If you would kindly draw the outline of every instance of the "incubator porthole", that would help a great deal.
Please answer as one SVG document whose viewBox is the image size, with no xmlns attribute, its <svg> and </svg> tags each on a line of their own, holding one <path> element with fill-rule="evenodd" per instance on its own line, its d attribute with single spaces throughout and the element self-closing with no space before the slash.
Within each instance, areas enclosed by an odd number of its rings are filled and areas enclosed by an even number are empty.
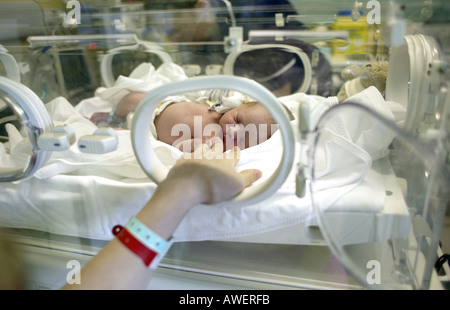
<svg viewBox="0 0 450 310">
<path fill-rule="evenodd" d="M 15 172 L 15 174 L 19 175 L 25 172 L 32 157 L 32 148 L 30 139 L 29 139 L 26 127 L 26 121 L 24 113 L 20 106 L 14 105 L 6 93 L 0 90 L 0 104 L 1 108 L 0 115 L 0 138 L 4 148 L 3 149 L 4 154 L 2 154 L 2 169 L 6 172 L 1 174 L 2 177 L 11 177 L 10 173 Z M 25 152 L 17 154 L 17 150 L 22 148 Z"/>
<path fill-rule="evenodd" d="M 0 117 L 1 121 L 0 126 L 0 133 L 2 145 L 0 182 L 13 181 L 29 178 L 39 169 L 45 164 L 51 154 L 41 150 L 37 145 L 38 136 L 45 131 L 53 127 L 53 125 L 47 111 L 38 97 L 29 89 L 19 83 L 7 78 L 0 77 Z"/>
</svg>

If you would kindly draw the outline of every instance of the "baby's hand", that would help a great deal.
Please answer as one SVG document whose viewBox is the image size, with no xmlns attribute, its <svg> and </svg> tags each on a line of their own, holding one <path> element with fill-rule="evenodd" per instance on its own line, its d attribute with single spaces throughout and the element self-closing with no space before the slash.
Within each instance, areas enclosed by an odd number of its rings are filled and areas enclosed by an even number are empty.
<svg viewBox="0 0 450 310">
<path fill-rule="evenodd" d="M 211 148 L 216 142 L 223 142 L 220 138 L 216 137 L 214 137 L 204 141 L 202 139 L 196 138 L 182 141 L 175 145 L 172 145 L 176 148 L 185 153 L 193 153 L 195 149 L 199 146 L 203 144 L 204 144 Z M 220 141 L 216 140 L 219 139 Z"/>
<path fill-rule="evenodd" d="M 108 120 L 109 113 L 107 112 L 96 112 L 91 116 L 90 121 L 97 125 L 102 122 L 107 122 Z"/>
<path fill-rule="evenodd" d="M 184 140 L 180 142 L 181 141 L 175 141 L 173 146 L 183 152 L 190 153 L 192 153 L 198 145 L 202 144 L 202 140 L 200 139 L 190 139 L 188 140 Z"/>
</svg>

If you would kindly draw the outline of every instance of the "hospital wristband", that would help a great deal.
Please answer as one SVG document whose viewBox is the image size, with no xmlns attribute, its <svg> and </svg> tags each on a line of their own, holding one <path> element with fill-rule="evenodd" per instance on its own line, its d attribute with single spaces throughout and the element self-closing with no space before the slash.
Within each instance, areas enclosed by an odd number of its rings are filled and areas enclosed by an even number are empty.
<svg viewBox="0 0 450 310">
<path fill-rule="evenodd" d="M 120 225 L 115 225 L 112 232 L 118 239 L 123 244 L 130 250 L 134 253 L 141 258 L 145 265 L 146 266 L 152 268 L 150 269 L 155 269 L 158 264 L 160 259 L 156 261 L 154 260 L 159 254 L 147 247 L 133 236 L 128 230 Z"/>
<path fill-rule="evenodd" d="M 173 242 L 173 238 L 167 241 L 162 238 L 141 222 L 135 217 L 131 217 L 125 226 L 128 230 L 131 233 L 141 242 L 146 246 L 161 255 L 164 256 L 172 244 Z"/>
<path fill-rule="evenodd" d="M 115 113 L 117 106 L 118 105 L 114 106 L 111 112 L 109 113 L 107 121 L 108 124 L 113 127 L 123 127 L 124 123 L 125 125 L 127 121 L 127 117 L 118 117 Z"/>
</svg>

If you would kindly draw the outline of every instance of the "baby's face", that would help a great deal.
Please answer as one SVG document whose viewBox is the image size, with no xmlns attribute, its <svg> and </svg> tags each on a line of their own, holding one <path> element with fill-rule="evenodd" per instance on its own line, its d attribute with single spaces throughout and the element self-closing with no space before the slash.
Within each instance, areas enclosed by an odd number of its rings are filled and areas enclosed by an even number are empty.
<svg viewBox="0 0 450 310">
<path fill-rule="evenodd" d="M 225 150 L 238 146 L 243 149 L 256 145 L 270 138 L 273 133 L 278 127 L 269 112 L 262 106 L 258 103 L 254 102 L 244 104 L 227 112 L 223 115 L 217 112 L 209 110 L 207 105 L 190 102 L 180 102 L 171 104 L 164 109 L 155 119 L 155 123 L 158 139 L 179 149 L 186 152 L 191 152 L 197 144 L 204 143 L 215 138 L 219 138 L 223 140 Z"/>
<path fill-rule="evenodd" d="M 192 151 L 196 144 L 205 142 L 216 137 L 222 138 L 223 136 L 221 127 L 218 124 L 222 114 L 215 111 L 209 110 L 207 105 L 190 102 L 179 102 L 168 105 L 155 119 L 155 124 L 158 140 L 171 145 L 183 151 L 188 152 Z"/>
<path fill-rule="evenodd" d="M 262 105 L 256 102 L 250 102 L 241 105 L 227 112 L 220 118 L 219 123 L 223 131 L 224 143 L 226 150 L 238 145 L 242 150 L 243 149 L 259 144 L 269 139 L 278 128 L 278 127 L 271 115 Z"/>
</svg>

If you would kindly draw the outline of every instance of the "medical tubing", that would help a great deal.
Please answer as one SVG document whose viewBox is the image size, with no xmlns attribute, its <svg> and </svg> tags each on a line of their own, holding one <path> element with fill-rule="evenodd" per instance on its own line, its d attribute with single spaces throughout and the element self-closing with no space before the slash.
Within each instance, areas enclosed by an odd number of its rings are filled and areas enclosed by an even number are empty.
<svg viewBox="0 0 450 310">
<path fill-rule="evenodd" d="M 226 6 L 231 19 L 231 23 L 232 27 L 235 27 L 236 25 L 235 15 L 234 14 L 231 3 L 227 0 L 222 0 L 225 4 Z"/>
</svg>

